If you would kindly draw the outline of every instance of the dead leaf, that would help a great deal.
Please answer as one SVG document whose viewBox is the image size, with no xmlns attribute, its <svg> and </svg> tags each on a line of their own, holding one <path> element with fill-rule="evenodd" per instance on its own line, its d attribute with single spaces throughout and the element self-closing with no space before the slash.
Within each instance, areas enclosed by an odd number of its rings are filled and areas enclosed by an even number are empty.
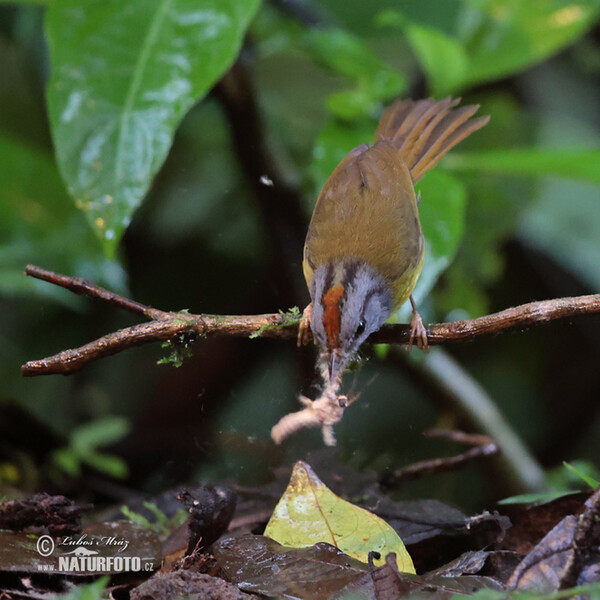
<svg viewBox="0 0 600 600">
<path fill-rule="evenodd" d="M 479 575 L 493 578 L 502 584 L 506 583 L 516 567 L 524 556 L 510 551 L 489 551 L 479 550 L 477 551 L 469 551 L 464 553 L 454 560 L 428 573 L 427 576 L 445 576 Z"/>
<path fill-rule="evenodd" d="M 573 551 L 572 546 L 573 538 L 578 516 L 570 515 L 561 520 L 533 549 L 516 568 L 508 582 L 508 588 L 513 589 L 525 589 L 545 593 L 558 589 L 562 575 L 566 567 L 569 556 Z"/>
<path fill-rule="evenodd" d="M 584 511 L 578 515 L 570 515 L 562 519 L 533 549 L 519 564 L 509 579 L 508 585 L 509 589 L 522 589 L 545 592 L 568 588 L 599 580 L 600 570 L 597 565 L 600 536 L 600 525 L 597 520 L 600 515 L 600 487 L 586 500 Z"/>
<path fill-rule="evenodd" d="M 92 508 L 88 505 L 82 506 L 76 505 L 72 500 L 60 495 L 52 496 L 46 493 L 40 493 L 18 500 L 8 500 L 0 503 L 0 529 L 7 529 L 17 531 L 35 527 L 43 527 L 47 529 L 49 534 L 54 537 L 65 535 L 74 534 L 81 531 L 81 513 Z"/>
<path fill-rule="evenodd" d="M 214 555 L 227 579 L 237 584 L 242 590 L 273 596 L 282 596 L 288 598 L 301 598 L 305 600 L 328 600 L 334 597 L 343 597 L 342 591 L 352 590 L 360 595 L 356 598 L 371 600 L 375 598 L 371 578 L 366 565 L 359 561 L 349 557 L 329 544 L 321 543 L 311 547 L 290 549 L 265 536 L 247 534 L 240 536 L 231 536 L 222 538 L 213 545 Z"/>
<path fill-rule="evenodd" d="M 64 536 L 49 544 L 49 553 L 46 557 L 37 548 L 38 537 L 18 532 L 10 532 L 0 531 L 0 571 L 17 572 L 37 574 L 43 573 L 62 574 L 77 577 L 87 574 L 78 569 L 78 561 L 68 560 L 66 568 L 59 571 L 59 557 L 74 558 L 73 553 L 79 548 L 93 548 L 93 554 L 102 557 L 138 557 L 145 565 L 144 576 L 152 573 L 161 563 L 161 545 L 154 533 L 128 521 L 120 521 L 93 525 L 74 536 Z M 104 572 L 110 573 L 122 572 L 108 569 Z"/>
<path fill-rule="evenodd" d="M 368 503 L 362 503 L 365 507 L 371 510 L 393 527 L 408 548 L 417 572 L 423 572 L 438 568 L 464 552 L 486 548 L 504 537 L 506 529 L 510 527 L 510 519 L 496 513 L 485 512 L 478 515 L 469 516 L 454 507 L 434 499 L 427 499 L 408 501 L 392 501 L 376 489 L 372 489 Z"/>
<path fill-rule="evenodd" d="M 370 552 L 377 552 L 383 557 L 392 551 L 396 554 L 399 571 L 415 573 L 414 565 L 400 537 L 384 520 L 364 509 L 354 505 L 338 497 L 325 486 L 308 464 L 300 461 L 295 465 L 287 488 L 275 509 L 264 534 L 285 546 L 296 548 L 308 547 L 320 542 L 326 542 L 339 549 L 347 555 L 366 563 Z M 382 559 L 376 564 L 384 564 Z"/>
<path fill-rule="evenodd" d="M 41 556 L 36 549 L 36 537 L 20 532 L 0 531 L 0 572 L 12 572 L 35 573 L 47 571 L 53 568 L 56 560 L 51 556 L 47 557 Z"/>
<path fill-rule="evenodd" d="M 259 600 L 257 596 L 251 595 L 241 592 L 238 588 L 222 579 L 203 574 L 187 571 L 177 571 L 162 575 L 158 575 L 143 583 L 132 591 L 130 595 L 131 600 L 172 600 L 191 597 L 196 598 L 218 598 L 224 600 Z"/>
<path fill-rule="evenodd" d="M 496 580 L 486 577 L 468 575 L 462 576 L 442 576 L 434 574 L 429 574 L 422 576 L 398 572 L 393 554 L 387 554 L 384 565 L 370 569 L 375 591 L 376 600 L 397 600 L 402 597 L 426 598 L 433 600 L 448 600 L 456 594 L 472 594 L 480 589 L 504 590 L 503 586 Z"/>
<path fill-rule="evenodd" d="M 506 505 L 501 508 L 509 517 L 513 525 L 502 542 L 501 547 L 507 550 L 511 550 L 527 555 L 556 524 L 565 516 L 581 512 L 585 502 L 590 496 L 590 492 L 585 492 L 561 497 L 543 504 L 525 505 Z"/>
<path fill-rule="evenodd" d="M 507 517 L 494 513 L 486 512 L 472 516 L 468 516 L 459 509 L 434 499 L 425 499 L 409 501 L 394 501 L 378 493 L 370 503 L 376 503 L 373 510 L 394 528 L 407 546 L 441 535 L 450 535 L 454 537 L 461 534 L 472 536 L 476 530 L 489 526 L 494 532 L 494 539 L 502 535 L 512 525 Z"/>
<path fill-rule="evenodd" d="M 370 570 L 375 592 L 376 600 L 397 600 L 398 598 L 409 594 L 412 586 L 410 581 L 404 580 L 400 577 L 396 565 L 396 558 L 394 553 L 390 553 L 385 558 L 385 564 L 381 566 L 377 567 L 370 565 Z"/>
<path fill-rule="evenodd" d="M 460 576 L 466 574 L 477 574 L 482 570 L 490 553 L 482 550 L 477 551 L 470 551 L 464 553 L 454 560 L 431 572 L 429 574 L 433 576 Z"/>
</svg>

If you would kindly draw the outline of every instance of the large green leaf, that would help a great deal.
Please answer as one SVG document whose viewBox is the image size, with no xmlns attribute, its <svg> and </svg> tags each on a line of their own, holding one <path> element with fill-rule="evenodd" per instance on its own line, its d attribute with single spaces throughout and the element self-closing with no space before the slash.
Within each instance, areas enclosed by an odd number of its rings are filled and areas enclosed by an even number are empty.
<svg viewBox="0 0 600 600">
<path fill-rule="evenodd" d="M 559 150 L 528 148 L 519 148 L 515 149 L 487 150 L 475 153 L 461 154 L 457 153 L 446 157 L 445 166 L 455 170 L 479 170 L 514 175 L 547 176 L 558 176 L 573 179 L 581 179 L 600 184 L 600 150 L 591 149 L 581 150 Z"/>
<path fill-rule="evenodd" d="M 542 60 L 559 50 L 576 39 L 594 24 L 600 12 L 600 0 L 527 0 L 463 0 L 464 11 L 457 34 L 471 58 L 468 78 L 470 82 L 486 81 L 513 73 Z"/>
<path fill-rule="evenodd" d="M 169 151 L 176 126 L 192 104 L 201 98 L 231 64 L 238 53 L 245 30 L 261 0 L 89 0 L 83 4 L 77 0 L 55 0 L 48 9 L 46 27 L 51 56 L 52 72 L 48 88 L 48 100 L 51 124 L 60 168 L 69 190 L 102 240 L 106 254 L 112 257 L 119 239 Z"/>
<path fill-rule="evenodd" d="M 295 548 L 302 548 L 323 542 L 329 543 L 351 557 L 366 563 L 370 552 L 375 551 L 381 556 L 373 562 L 377 565 L 385 564 L 384 556 L 393 551 L 396 555 L 396 560 L 399 571 L 407 573 L 415 573 L 414 565 L 401 539 L 391 526 L 378 516 L 335 495 L 319 478 L 310 466 L 302 461 L 298 461 L 294 466 L 287 489 L 279 501 L 266 527 L 264 535 L 273 539 L 284 546 Z"/>
<path fill-rule="evenodd" d="M 561 0 L 452 0 L 447 3 L 460 6 L 452 27 L 446 27 L 443 32 L 435 19 L 424 14 L 415 15 L 407 7 L 401 12 L 395 9 L 382 11 L 376 19 L 379 24 L 401 28 L 427 75 L 432 92 L 437 96 L 452 93 L 466 86 L 503 77 L 522 70 L 546 58 L 572 42 L 593 25 L 600 13 L 600 0 L 576 0 L 568 2 Z"/>
</svg>

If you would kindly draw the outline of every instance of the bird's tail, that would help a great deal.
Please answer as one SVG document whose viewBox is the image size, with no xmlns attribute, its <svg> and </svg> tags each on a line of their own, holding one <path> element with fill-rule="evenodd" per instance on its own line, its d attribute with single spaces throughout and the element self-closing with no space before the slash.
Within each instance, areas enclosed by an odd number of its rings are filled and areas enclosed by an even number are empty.
<svg viewBox="0 0 600 600">
<path fill-rule="evenodd" d="M 414 184 L 418 181 L 454 146 L 487 123 L 489 116 L 470 119 L 479 110 L 479 105 L 469 105 L 454 109 L 460 103 L 460 98 L 454 99 L 449 97 L 438 101 L 431 98 L 417 101 L 409 100 L 398 100 L 383 112 L 375 137 L 376 142 L 384 139 L 393 143 L 400 153 L 409 170 Z"/>
</svg>

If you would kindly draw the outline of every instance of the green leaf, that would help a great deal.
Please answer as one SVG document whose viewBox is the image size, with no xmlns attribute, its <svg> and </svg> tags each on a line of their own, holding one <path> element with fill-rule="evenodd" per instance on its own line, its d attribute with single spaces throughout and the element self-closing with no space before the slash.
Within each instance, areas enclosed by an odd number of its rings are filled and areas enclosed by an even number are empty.
<svg viewBox="0 0 600 600">
<path fill-rule="evenodd" d="M 52 68 L 48 91 L 50 120 L 60 168 L 71 194 L 102 241 L 107 256 L 113 256 L 119 239 L 169 151 L 175 129 L 183 116 L 196 101 L 203 96 L 233 62 L 239 50 L 245 30 L 259 4 L 259 0 L 133 0 L 89 0 L 83 5 L 77 0 L 54 0 L 48 9 L 46 25 Z"/>
<path fill-rule="evenodd" d="M 168 517 L 155 503 L 143 501 L 143 506 L 153 514 L 156 520 L 152 522 L 143 515 L 135 511 L 124 505 L 121 507 L 121 511 L 129 520 L 143 528 L 153 531 L 159 535 L 168 536 L 172 531 L 186 522 L 189 517 L 189 515 L 185 509 L 181 508 L 171 517 Z"/>
<path fill-rule="evenodd" d="M 156 520 L 159 525 L 163 526 L 168 523 L 169 519 L 164 512 L 160 510 L 156 504 L 152 502 L 144 501 L 143 506 L 152 513 Z"/>
<path fill-rule="evenodd" d="M 279 313 L 281 317 L 280 323 L 265 325 L 261 326 L 258 330 L 249 335 L 249 339 L 253 339 L 260 338 L 265 331 L 283 328 L 298 324 L 302 318 L 302 314 L 299 307 L 295 306 L 285 311 L 279 309 Z"/>
<path fill-rule="evenodd" d="M 437 97 L 448 95 L 459 89 L 463 82 L 468 77 L 469 61 L 466 51 L 459 41 L 436 28 L 410 21 L 394 10 L 388 10 L 380 12 L 376 19 L 378 24 L 399 26 L 404 32 L 411 46 L 427 76 L 432 93 Z"/>
<path fill-rule="evenodd" d="M 107 586 L 110 578 L 109 576 L 104 576 L 91 583 L 82 585 L 76 587 L 67 593 L 62 595 L 54 596 L 55 600 L 97 600 L 103 597 L 104 588 Z"/>
<path fill-rule="evenodd" d="M 286 50 L 290 52 L 300 49 L 318 64 L 336 74 L 341 75 L 353 84 L 352 88 L 330 94 L 327 98 L 327 106 L 331 113 L 342 119 L 351 120 L 361 116 L 373 114 L 379 111 L 381 102 L 394 98 L 406 89 L 407 85 L 403 76 L 393 68 L 385 64 L 383 60 L 369 48 L 362 38 L 338 27 L 301 28 L 296 23 L 265 10 L 258 21 L 257 33 L 262 42 L 263 53 Z"/>
<path fill-rule="evenodd" d="M 53 461 L 63 470 L 68 474 L 73 477 L 79 476 L 81 472 L 80 458 L 72 448 L 67 447 L 63 448 L 60 448 L 54 451 L 52 455 Z"/>
<path fill-rule="evenodd" d="M 451 94 L 461 87 L 462 83 L 467 79 L 469 71 L 469 63 L 466 51 L 461 44 L 451 37 L 435 29 L 412 23 L 406 28 L 406 35 L 413 49 L 419 58 L 423 68 L 427 75 L 432 92 L 435 96 L 439 97 Z"/>
<path fill-rule="evenodd" d="M 597 489 L 600 484 L 600 482 L 574 466 L 563 460 L 563 465 L 570 471 L 582 480 L 593 489 Z"/>
<path fill-rule="evenodd" d="M 328 489 L 306 462 L 298 461 L 295 465 L 287 488 L 277 505 L 263 534 L 285 546 L 300 548 L 310 546 L 320 542 L 326 542 L 338 548 L 347 555 L 366 563 L 371 551 L 379 552 L 382 558 L 376 560 L 374 564 L 385 564 L 385 555 L 394 551 L 400 572 L 415 573 L 413 562 L 398 534 L 384 521 L 375 515 L 340 498 Z"/>
<path fill-rule="evenodd" d="M 541 61 L 574 41 L 593 25 L 600 12 L 600 0 L 582 0 L 566 3 L 561 0 L 533 0 L 526 2 L 519 0 L 462 0 L 454 22 L 441 31 L 441 25 L 431 11 L 417 14 L 407 6 L 403 12 L 393 9 L 384 11 L 378 15 L 377 21 L 380 25 L 397 27 L 403 30 L 416 56 L 428 77 L 431 88 L 435 94 L 445 94 L 466 86 L 504 77 L 523 70 Z"/>
<path fill-rule="evenodd" d="M 578 0 L 567 2 L 563 0 L 532 0 L 525 2 L 518 0 L 490 0 L 485 2 L 466 0 L 458 34 L 470 58 L 469 71 L 469 82 L 479 82 L 499 78 L 519 71 L 541 61 L 573 41 L 593 25 L 600 11 L 600 0 Z"/>
<path fill-rule="evenodd" d="M 445 158 L 444 166 L 450 169 L 458 171 L 472 171 L 477 170 L 514 175 L 545 176 L 556 176 L 573 179 L 581 179 L 600 184 L 600 150 L 591 149 L 581 150 L 558 150 L 527 148 L 517 148 L 518 149 L 485 150 L 475 153 L 454 153 Z"/>
<path fill-rule="evenodd" d="M 91 450 L 88 450 L 80 455 L 81 461 L 96 470 L 105 473 L 114 478 L 123 479 L 128 476 L 129 470 L 125 461 L 120 457 Z"/>
<path fill-rule="evenodd" d="M 146 529 L 152 529 L 153 525 L 145 516 L 131 509 L 125 505 L 121 506 L 121 511 L 130 521 L 139 526 Z"/>
<path fill-rule="evenodd" d="M 586 597 L 591 600 L 595 600 L 600 597 L 600 583 L 594 583 L 567 589 L 546 593 L 535 593 L 531 591 L 514 591 L 510 592 L 487 589 L 481 589 L 476 591 L 471 595 L 456 594 L 452 596 L 452 600 L 501 600 L 505 599 L 524 600 L 561 600 L 569 598 Z"/>
<path fill-rule="evenodd" d="M 305 49 L 319 62 L 334 71 L 356 81 L 373 79 L 373 74 L 382 68 L 382 61 L 364 43 L 359 37 L 339 28 L 325 28 L 323 29 L 309 29 L 303 34 L 302 41 Z M 396 74 L 397 78 L 401 80 L 400 76 Z"/>
<path fill-rule="evenodd" d="M 75 429 L 71 436 L 71 443 L 73 448 L 80 452 L 84 452 L 111 444 L 120 440 L 129 432 L 130 428 L 127 418 L 116 416 L 109 417 L 96 419 L 90 422 L 80 426 Z"/>
<path fill-rule="evenodd" d="M 365 114 L 371 114 L 377 110 L 381 101 L 395 97 L 406 88 L 405 80 L 397 71 L 385 65 L 381 59 L 370 50 L 360 38 L 341 29 L 330 28 L 326 29 L 309 29 L 301 40 L 309 54 L 319 62 L 335 72 L 343 75 L 355 83 L 356 88 L 332 94 L 328 99 L 327 106 L 334 115 L 346 119 L 352 119 Z"/>
<path fill-rule="evenodd" d="M 425 258 L 423 268 L 412 296 L 418 306 L 427 297 L 440 276 L 451 263 L 461 242 L 465 225 L 466 191 L 464 184 L 454 176 L 444 171 L 434 170 L 426 175 L 424 179 L 418 184 L 417 189 L 421 194 L 421 202 L 419 208 L 420 219 L 425 239 Z M 399 321 L 406 321 L 410 318 L 411 308 L 407 302 L 396 314 Z"/>
<path fill-rule="evenodd" d="M 117 478 L 125 478 L 128 473 L 128 468 L 125 462 L 119 457 L 98 452 L 97 448 L 111 444 L 123 438 L 129 430 L 129 422 L 123 417 L 114 416 L 98 419 L 80 426 L 72 433 L 69 446 L 60 449 L 54 452 L 53 457 L 58 466 L 72 476 L 78 476 L 81 471 L 81 464 L 86 464 L 91 467 Z"/>
<path fill-rule="evenodd" d="M 461 594 L 454 594 L 451 598 L 454 600 L 470 600 L 475 597 L 478 600 L 507 600 L 509 597 L 505 591 L 496 590 L 485 588 L 477 590 L 473 595 Z"/>
<path fill-rule="evenodd" d="M 572 491 L 559 490 L 555 491 L 538 493 L 524 494 L 501 499 L 496 503 L 500 505 L 523 504 L 544 504 L 565 496 L 572 495 L 578 493 L 577 491 Z"/>
</svg>

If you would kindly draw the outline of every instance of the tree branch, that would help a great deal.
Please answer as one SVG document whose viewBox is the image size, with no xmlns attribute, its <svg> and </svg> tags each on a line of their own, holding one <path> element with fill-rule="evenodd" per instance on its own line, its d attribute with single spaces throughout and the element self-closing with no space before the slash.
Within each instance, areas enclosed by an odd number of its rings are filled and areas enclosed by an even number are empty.
<svg viewBox="0 0 600 600">
<path fill-rule="evenodd" d="M 74 373 L 95 360 L 118 353 L 128 348 L 158 341 L 165 341 L 190 343 L 199 337 L 222 335 L 247 337 L 258 333 L 260 337 L 296 339 L 299 319 L 286 314 L 238 315 L 209 315 L 191 314 L 186 311 L 174 312 L 161 311 L 117 295 L 80 278 L 57 274 L 28 264 L 25 274 L 65 288 L 74 293 L 98 298 L 147 318 L 152 321 L 120 330 L 102 337 L 79 348 L 66 350 L 47 358 L 30 361 L 20 368 L 24 376 Z M 471 341 L 479 336 L 494 335 L 515 328 L 521 329 L 555 320 L 585 315 L 600 314 L 600 294 L 534 302 L 475 319 L 430 325 L 426 326 L 429 345 Z M 410 325 L 385 325 L 368 339 L 372 343 L 406 344 L 410 337 Z"/>
<path fill-rule="evenodd" d="M 600 293 L 582 296 L 559 298 L 525 304 L 471 320 L 463 320 L 426 326 L 428 343 L 433 346 L 450 342 L 459 342 L 468 341 L 480 336 L 493 335 L 515 328 L 524 329 L 534 325 L 542 324 L 551 321 L 585 315 L 600 314 Z M 385 326 L 378 332 L 370 337 L 369 341 L 376 343 L 402 343 L 407 342 L 410 336 L 410 328 L 406 325 L 393 324 Z"/>
</svg>

